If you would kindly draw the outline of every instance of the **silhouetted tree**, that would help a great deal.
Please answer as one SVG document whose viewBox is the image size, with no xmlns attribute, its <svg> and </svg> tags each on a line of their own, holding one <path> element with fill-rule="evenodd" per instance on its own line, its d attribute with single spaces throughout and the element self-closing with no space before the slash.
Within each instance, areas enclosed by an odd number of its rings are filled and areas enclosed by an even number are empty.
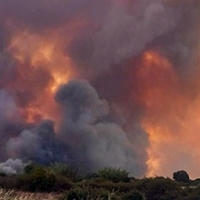
<svg viewBox="0 0 200 200">
<path fill-rule="evenodd" d="M 190 181 L 190 180 L 189 176 L 187 172 L 183 170 L 179 170 L 181 171 L 174 172 L 173 175 L 173 179 L 178 182 L 186 182 L 186 183 Z"/>
</svg>

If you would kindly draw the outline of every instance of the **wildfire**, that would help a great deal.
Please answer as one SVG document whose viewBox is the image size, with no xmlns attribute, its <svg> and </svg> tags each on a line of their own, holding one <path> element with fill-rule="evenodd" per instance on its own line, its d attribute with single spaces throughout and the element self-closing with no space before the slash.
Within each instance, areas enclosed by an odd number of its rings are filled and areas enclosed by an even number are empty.
<svg viewBox="0 0 200 200">
<path fill-rule="evenodd" d="M 198 142 L 200 138 L 199 132 L 200 130 L 200 93 L 198 89 L 200 86 L 200 81 L 194 78 L 196 74 L 189 78 L 186 83 L 182 79 L 174 69 L 166 58 L 154 52 L 145 52 L 142 57 L 142 63 L 140 68 L 138 71 L 138 78 L 141 94 L 140 96 L 141 100 L 146 107 L 145 117 L 142 121 L 142 125 L 144 129 L 148 134 L 149 140 L 149 146 L 147 150 L 148 159 L 147 162 L 148 169 L 147 176 L 169 174 L 178 169 L 183 168 L 190 171 L 191 176 L 196 177 L 198 172 L 193 170 L 193 165 L 196 163 L 200 164 L 200 154 Z"/>
<path fill-rule="evenodd" d="M 9 51 L 18 63 L 17 69 L 18 73 L 18 76 L 14 83 L 10 84 L 8 87 L 19 93 L 23 93 L 25 94 L 34 96 L 29 103 L 23 103 L 21 111 L 23 116 L 28 123 L 33 123 L 44 118 L 49 118 L 57 122 L 58 117 L 57 110 L 57 106 L 54 101 L 54 94 L 57 89 L 60 85 L 65 83 L 69 81 L 76 74 L 74 70 L 72 61 L 67 55 L 65 50 L 66 46 L 72 39 L 72 34 L 66 39 L 62 37 L 62 30 L 54 30 L 40 34 L 30 33 L 32 32 L 18 30 L 13 37 L 13 38 L 8 49 Z M 19 101 L 23 102 L 23 98 Z"/>
</svg>

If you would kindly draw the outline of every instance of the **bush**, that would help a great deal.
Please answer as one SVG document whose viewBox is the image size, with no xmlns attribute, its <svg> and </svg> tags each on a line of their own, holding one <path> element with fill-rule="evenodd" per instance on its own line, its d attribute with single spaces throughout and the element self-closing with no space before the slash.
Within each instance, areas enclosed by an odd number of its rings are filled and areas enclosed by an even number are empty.
<svg viewBox="0 0 200 200">
<path fill-rule="evenodd" d="M 35 168 L 36 170 L 36 168 L 40 166 L 34 163 L 31 163 L 27 165 L 24 167 L 24 172 L 25 174 L 29 174 L 33 172 Z"/>
<path fill-rule="evenodd" d="M 76 188 L 71 190 L 62 196 L 60 200 L 86 200 L 88 196 L 88 193 L 84 190 L 81 188 Z"/>
<path fill-rule="evenodd" d="M 53 164 L 49 167 L 48 167 L 50 171 L 51 171 L 57 175 L 58 175 L 62 176 L 67 177 L 72 180 L 75 180 L 77 177 L 78 169 L 76 169 L 69 165 L 69 164 L 56 163 L 54 164 Z"/>
<path fill-rule="evenodd" d="M 183 170 L 179 170 L 181 171 L 174 172 L 173 175 L 173 179 L 177 181 L 178 182 L 183 182 L 188 183 L 190 181 L 189 176 L 187 172 Z"/>
<path fill-rule="evenodd" d="M 26 171 L 25 174 L 20 176 L 18 181 L 19 185 L 19 189 L 26 190 L 34 192 L 35 191 L 51 191 L 54 186 L 56 181 L 56 177 L 55 174 L 52 173 L 47 170 L 43 167 L 39 166 L 35 166 L 30 170 Z"/>
<path fill-rule="evenodd" d="M 190 185 L 193 186 L 200 186 L 200 178 L 196 178 L 198 179 L 192 180 L 190 181 Z"/>
<path fill-rule="evenodd" d="M 94 189 L 89 187 L 79 188 L 81 187 L 77 187 L 69 191 L 62 195 L 63 196 L 59 199 L 62 200 L 92 200 L 96 199 L 103 200 L 113 200 L 118 199 L 114 191 L 110 191 L 105 189 L 106 188 L 96 188 Z M 121 198 L 119 199 L 121 200 Z"/>
<path fill-rule="evenodd" d="M 103 188 L 98 188 L 100 189 L 94 189 L 90 190 L 90 193 L 88 194 L 90 199 L 98 199 L 107 200 L 109 196 L 109 195 L 111 192 L 110 191 Z"/>
<path fill-rule="evenodd" d="M 133 191 L 128 193 L 124 195 L 123 194 L 122 200 L 144 200 L 145 198 L 143 194 L 141 192 L 137 191 Z"/>
<path fill-rule="evenodd" d="M 128 172 L 126 172 L 126 171 L 119 168 L 111 168 L 113 167 L 107 168 L 107 167 L 98 171 L 98 176 L 102 179 L 109 180 L 113 182 L 127 182 L 129 181 Z"/>
<path fill-rule="evenodd" d="M 9 189 L 14 189 L 16 188 L 18 183 L 17 181 L 17 177 L 14 175 L 10 176 L 8 176 L 2 177 L 0 175 L 0 188 Z"/>
<path fill-rule="evenodd" d="M 73 186 L 72 182 L 66 177 L 58 175 L 56 175 L 56 178 L 55 183 L 52 189 L 54 191 L 63 191 L 70 190 Z"/>
<path fill-rule="evenodd" d="M 180 187 L 177 183 L 172 180 L 168 178 L 158 177 L 150 179 L 145 183 L 145 191 L 144 191 L 146 195 L 146 199 L 149 200 L 176 200 L 180 193 Z"/>
<path fill-rule="evenodd" d="M 39 191 L 51 191 L 51 190 L 53 187 L 55 183 L 55 175 L 53 173 L 49 173 L 49 172 L 42 168 L 38 168 L 33 172 L 35 173 L 31 174 L 31 179 L 30 186 L 31 190 L 36 191 L 36 190 Z"/>
<path fill-rule="evenodd" d="M 87 174 L 84 178 L 88 180 L 95 179 L 99 178 L 99 175 L 96 173 L 89 173 L 91 174 Z"/>
</svg>

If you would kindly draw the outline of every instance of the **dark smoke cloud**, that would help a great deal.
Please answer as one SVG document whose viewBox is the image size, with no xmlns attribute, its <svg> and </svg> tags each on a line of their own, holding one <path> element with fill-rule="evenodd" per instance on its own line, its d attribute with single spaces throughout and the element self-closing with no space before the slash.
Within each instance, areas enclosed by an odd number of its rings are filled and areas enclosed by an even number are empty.
<svg viewBox="0 0 200 200">
<path fill-rule="evenodd" d="M 41 164 L 49 164 L 55 162 L 59 162 L 64 161 L 65 157 L 62 152 L 61 154 L 59 144 L 54 131 L 54 127 L 53 122 L 48 120 L 43 120 L 36 128 L 29 130 L 25 130 L 19 134 L 19 136 L 12 138 L 9 139 L 6 145 L 8 154 L 17 158 L 21 158 L 22 160 L 27 162 L 29 161 L 33 161 L 37 162 Z"/>
<path fill-rule="evenodd" d="M 67 85 L 63 85 L 57 93 L 56 95 L 56 99 L 63 107 L 65 111 L 64 114 L 63 124 L 60 131 L 63 138 L 65 138 L 68 148 L 69 146 L 68 152 L 71 157 L 71 159 L 84 164 L 86 169 L 90 171 L 99 169 L 106 166 L 110 166 L 121 167 L 128 170 L 131 174 L 143 175 L 145 167 L 139 163 L 135 156 L 135 153 L 127 136 L 125 131 L 117 124 L 108 120 L 109 109 L 108 104 L 105 100 L 100 99 L 96 91 L 88 82 L 82 81 L 70 81 Z M 137 169 L 137 172 L 134 170 Z"/>
<path fill-rule="evenodd" d="M 75 80 L 70 82 L 59 89 L 56 95 L 56 100 L 63 108 L 63 119 L 58 135 L 55 134 L 52 121 L 43 121 L 35 128 L 22 131 L 17 137 L 13 137 L 9 139 L 6 145 L 7 153 L 9 155 L 14 159 L 19 158 L 24 162 L 33 161 L 43 164 L 48 164 L 56 162 L 67 162 L 78 163 L 82 165 L 81 171 L 85 173 L 100 169 L 101 168 L 107 166 L 121 167 L 127 170 L 132 174 L 140 176 L 145 173 L 145 165 L 140 162 L 141 160 L 146 158 L 137 157 L 133 147 L 127 136 L 127 133 L 116 123 L 109 119 L 110 109 L 107 101 L 100 99 L 96 91 L 88 82 Z M 3 167 L 5 164 L 1 163 Z"/>
<path fill-rule="evenodd" d="M 85 82 L 78 81 L 74 81 L 62 86 L 58 92 L 57 91 L 56 98 L 57 102 L 58 102 L 66 106 L 67 112 L 66 111 L 67 116 L 67 120 L 69 118 L 71 122 L 70 123 L 70 124 L 77 123 L 81 123 L 79 124 L 86 123 L 94 123 L 96 119 L 100 118 L 104 116 L 108 113 L 108 106 L 107 102 L 100 99 L 99 99 L 98 95 L 96 91 L 89 83 Z"/>
</svg>

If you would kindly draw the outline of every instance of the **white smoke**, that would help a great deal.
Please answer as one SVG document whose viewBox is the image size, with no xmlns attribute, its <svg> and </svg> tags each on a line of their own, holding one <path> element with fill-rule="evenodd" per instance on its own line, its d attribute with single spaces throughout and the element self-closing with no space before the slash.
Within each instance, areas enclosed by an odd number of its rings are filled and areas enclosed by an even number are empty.
<svg viewBox="0 0 200 200">
<path fill-rule="evenodd" d="M 25 164 L 19 159 L 8 159 L 7 161 L 0 163 L 0 173 L 4 173 L 8 175 L 23 173 L 23 170 L 26 165 L 27 164 Z"/>
</svg>

